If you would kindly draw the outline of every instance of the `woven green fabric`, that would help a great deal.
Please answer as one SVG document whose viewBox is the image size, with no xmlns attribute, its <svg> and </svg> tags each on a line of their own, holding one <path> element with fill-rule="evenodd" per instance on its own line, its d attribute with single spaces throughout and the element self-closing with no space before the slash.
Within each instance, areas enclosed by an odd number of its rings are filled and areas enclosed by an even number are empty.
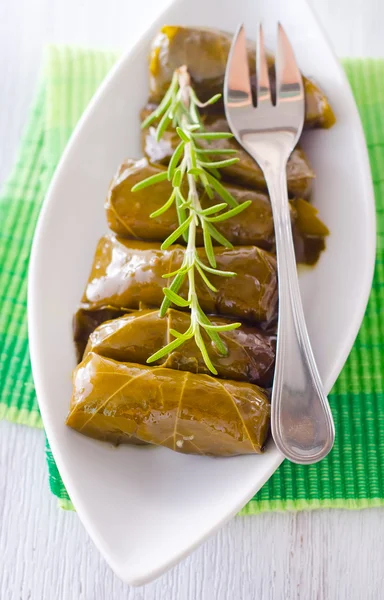
<svg viewBox="0 0 384 600">
<path fill-rule="evenodd" d="M 336 429 L 336 444 L 330 455 L 319 464 L 307 467 L 294 465 L 286 461 L 242 512 L 247 514 L 270 510 L 293 510 L 326 507 L 361 508 L 384 505 L 384 217 L 384 61 L 354 61 L 344 62 L 357 102 L 366 134 L 375 188 L 378 224 L 378 245 L 376 269 L 371 297 L 361 329 L 350 356 L 330 396 Z M 26 305 L 28 260 L 35 224 L 50 179 L 73 128 L 96 88 L 117 58 L 117 54 L 52 46 L 47 52 L 44 74 L 15 166 L 0 197 L 0 418 L 36 427 L 42 427 L 31 375 L 28 351 Z M 52 492 L 58 497 L 62 508 L 72 507 L 51 453 L 47 444 L 47 458 Z"/>
</svg>

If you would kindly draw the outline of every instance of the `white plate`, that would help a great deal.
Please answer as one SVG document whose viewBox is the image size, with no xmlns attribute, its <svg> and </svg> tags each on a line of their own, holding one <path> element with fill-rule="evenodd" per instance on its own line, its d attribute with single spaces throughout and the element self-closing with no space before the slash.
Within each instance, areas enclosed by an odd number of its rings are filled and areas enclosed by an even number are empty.
<svg viewBox="0 0 384 600">
<path fill-rule="evenodd" d="M 87 109 L 61 160 L 44 204 L 36 231 L 31 260 L 29 287 L 29 332 L 33 374 L 44 423 L 55 459 L 78 514 L 98 548 L 118 575 L 130 584 L 142 584 L 155 578 L 182 558 L 237 512 L 269 478 L 282 460 L 271 442 L 263 456 L 250 456 L 222 459 L 181 455 L 161 448 L 110 447 L 77 434 L 64 425 L 71 394 L 71 373 L 75 360 L 71 329 L 71 319 L 86 282 L 97 240 L 106 230 L 103 202 L 110 179 L 123 157 L 140 155 L 138 113 L 147 95 L 147 57 L 150 40 L 159 27 L 165 23 L 211 26 L 234 31 L 241 20 L 247 24 L 247 35 L 254 36 L 260 15 L 255 0 L 180 0 L 172 4 L 135 47 L 128 51 L 109 76 Z M 318 364 L 327 392 L 331 389 L 348 355 L 362 320 L 372 280 L 375 250 L 375 225 L 374 202 L 366 149 L 358 114 L 345 76 L 304 0 L 276 1 L 263 2 L 263 20 L 267 25 L 279 19 L 288 33 L 303 72 L 317 80 L 328 95 L 337 117 L 337 125 L 328 131 L 313 131 L 305 135 L 305 146 L 317 175 L 314 200 L 331 231 L 326 251 L 315 269 L 302 274 L 301 283 L 309 330 Z"/>
</svg>

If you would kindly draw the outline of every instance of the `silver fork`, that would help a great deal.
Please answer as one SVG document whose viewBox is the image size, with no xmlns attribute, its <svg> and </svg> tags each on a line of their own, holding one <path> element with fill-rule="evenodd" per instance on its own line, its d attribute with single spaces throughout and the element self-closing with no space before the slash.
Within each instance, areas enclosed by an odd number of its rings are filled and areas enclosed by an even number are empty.
<svg viewBox="0 0 384 600">
<path fill-rule="evenodd" d="M 275 230 L 279 291 L 279 314 L 275 372 L 271 403 L 272 415 L 271 419 L 272 433 L 276 445 L 285 457 L 295 463 L 306 464 L 317 462 L 327 455 L 334 443 L 334 428 L 332 416 L 314 358 L 306 326 L 300 294 L 293 242 L 287 189 L 286 170 L 287 161 L 298 140 L 303 128 L 305 105 L 303 82 L 291 46 L 283 28 L 279 23 L 276 63 L 276 107 L 272 104 L 268 70 L 261 26 L 258 38 L 257 65 L 257 108 L 253 107 L 244 26 L 240 27 L 234 38 L 228 60 L 224 88 L 224 101 L 227 119 L 231 129 L 240 145 L 257 161 L 265 176 L 271 200 Z"/>
</svg>

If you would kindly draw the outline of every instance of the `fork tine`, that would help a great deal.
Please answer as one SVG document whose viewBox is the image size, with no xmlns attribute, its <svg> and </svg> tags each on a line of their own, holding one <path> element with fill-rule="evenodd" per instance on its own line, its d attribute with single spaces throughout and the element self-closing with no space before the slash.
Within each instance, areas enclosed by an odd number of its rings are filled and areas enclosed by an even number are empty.
<svg viewBox="0 0 384 600">
<path fill-rule="evenodd" d="M 293 100 L 297 100 L 304 97 L 304 89 L 302 76 L 297 65 L 292 47 L 284 30 L 280 22 L 278 25 L 278 39 L 276 59 L 276 104 Z M 303 112 L 304 115 L 304 107 Z"/>
<path fill-rule="evenodd" d="M 260 23 L 257 43 L 256 62 L 256 69 L 257 89 L 256 96 L 258 107 L 263 102 L 271 103 L 271 95 L 269 75 L 264 42 L 264 35 L 262 26 Z"/>
<path fill-rule="evenodd" d="M 234 106 L 239 107 L 252 105 L 252 98 L 249 68 L 247 54 L 245 30 L 242 24 L 238 30 L 233 39 L 227 63 L 224 86 L 224 100 L 228 107 Z"/>
</svg>

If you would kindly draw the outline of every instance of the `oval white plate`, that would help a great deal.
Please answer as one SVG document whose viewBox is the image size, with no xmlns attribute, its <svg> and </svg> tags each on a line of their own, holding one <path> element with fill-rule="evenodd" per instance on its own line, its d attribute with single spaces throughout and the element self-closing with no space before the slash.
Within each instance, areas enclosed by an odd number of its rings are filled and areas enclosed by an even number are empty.
<svg viewBox="0 0 384 600">
<path fill-rule="evenodd" d="M 118 575 L 130 584 L 142 584 L 156 577 L 183 557 L 239 510 L 265 482 L 280 464 L 281 457 L 271 442 L 262 457 L 249 456 L 226 459 L 185 456 L 160 448 L 110 447 L 77 434 L 64 425 L 71 394 L 71 370 L 76 365 L 71 333 L 71 319 L 86 282 L 96 242 L 106 229 L 103 202 L 110 179 L 123 158 L 140 156 L 138 114 L 147 94 L 147 57 L 150 39 L 164 23 L 196 25 L 196 15 L 201 15 L 198 24 L 234 31 L 240 22 L 246 23 L 248 36 L 254 36 L 260 15 L 267 27 L 279 19 L 290 37 L 298 60 L 304 73 L 315 78 L 328 95 L 337 117 L 337 125 L 329 131 L 314 131 L 306 134 L 304 143 L 317 175 L 313 199 L 331 232 L 326 251 L 315 269 L 302 274 L 301 281 L 308 326 L 319 368 L 327 392 L 331 389 L 348 355 L 362 320 L 372 280 L 375 250 L 375 227 L 374 202 L 366 149 L 359 118 L 349 86 L 315 19 L 304 0 L 265 1 L 261 16 L 255 0 L 177 0 L 151 27 L 136 46 L 127 52 L 99 90 L 80 122 L 61 160 L 43 207 L 36 232 L 31 259 L 29 290 L 29 332 L 33 373 L 40 406 L 49 441 L 65 484 L 81 519 L 98 548 Z"/>
</svg>

